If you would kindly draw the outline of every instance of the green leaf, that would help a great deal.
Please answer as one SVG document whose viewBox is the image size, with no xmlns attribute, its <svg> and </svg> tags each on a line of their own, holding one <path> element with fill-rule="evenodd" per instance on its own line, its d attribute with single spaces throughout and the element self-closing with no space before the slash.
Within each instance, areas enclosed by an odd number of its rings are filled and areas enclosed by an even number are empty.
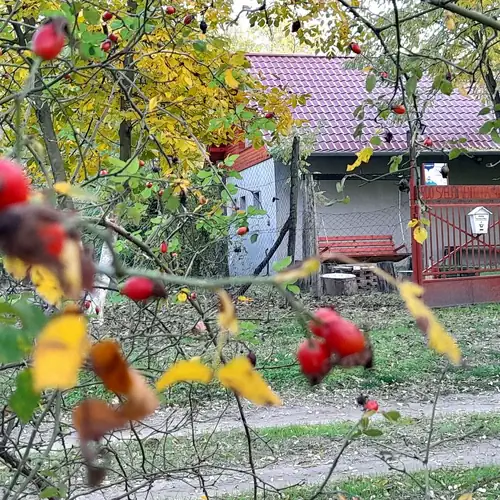
<svg viewBox="0 0 500 500">
<path fill-rule="evenodd" d="M 245 120 L 249 120 L 253 118 L 255 116 L 253 112 L 247 110 L 242 112 L 241 111 L 240 115 L 239 115 L 241 119 Z"/>
<path fill-rule="evenodd" d="M 382 141 L 380 137 L 378 136 L 373 136 L 372 138 L 371 136 L 370 143 L 373 145 L 378 145 L 382 144 Z"/>
<path fill-rule="evenodd" d="M 94 25 L 95 25 L 100 23 L 101 16 L 98 10 L 92 7 L 88 7 L 90 8 L 83 9 L 83 14 L 84 18 L 89 24 Z"/>
<path fill-rule="evenodd" d="M 463 150 L 460 148 L 455 148 L 451 150 L 448 155 L 450 161 L 451 160 L 452 160 L 458 157 L 459 157 Z"/>
<path fill-rule="evenodd" d="M 227 173 L 228 178 L 229 177 L 234 178 L 239 180 L 243 179 L 241 173 L 235 170 L 232 170 Z"/>
<path fill-rule="evenodd" d="M 227 166 L 233 166 L 236 160 L 239 156 L 238 154 L 232 154 L 234 155 L 230 155 L 224 159 L 224 164 Z"/>
<path fill-rule="evenodd" d="M 492 140 L 497 144 L 500 144 L 500 136 L 499 132 L 495 129 L 493 131 L 492 129 L 491 136 Z"/>
<path fill-rule="evenodd" d="M 10 326 L 3 326 L 0 330 L 0 363 L 9 363 L 19 361 L 30 351 L 31 345 L 30 339 L 26 331 Z"/>
<path fill-rule="evenodd" d="M 417 77 L 414 75 L 410 77 L 406 83 L 406 92 L 409 97 L 411 97 L 415 94 L 418 81 Z"/>
<path fill-rule="evenodd" d="M 213 172 L 210 170 L 202 170 L 197 173 L 197 177 L 201 179 L 203 179 L 208 178 L 213 176 Z"/>
<path fill-rule="evenodd" d="M 493 120 L 485 122 L 481 127 L 480 126 L 479 133 L 484 134 L 489 134 L 493 129 L 495 125 L 495 121 Z"/>
<path fill-rule="evenodd" d="M 166 200 L 165 205 L 164 205 L 167 210 L 171 212 L 173 212 L 177 211 L 180 205 L 180 201 L 179 197 L 172 194 L 170 194 Z M 165 199 L 165 194 L 164 197 Z"/>
<path fill-rule="evenodd" d="M 491 108 L 487 107 L 485 107 L 481 109 L 478 114 L 480 116 L 489 114 L 491 112 Z"/>
<path fill-rule="evenodd" d="M 250 237 L 250 241 L 251 243 L 255 243 L 257 241 L 258 237 L 258 233 L 253 233 Z"/>
<path fill-rule="evenodd" d="M 227 183 L 226 186 L 227 191 L 233 196 L 237 194 L 238 190 L 237 186 L 235 184 L 231 183 Z"/>
<path fill-rule="evenodd" d="M 296 295 L 300 294 L 300 287 L 294 284 L 290 284 L 286 286 L 286 289 L 293 294 Z"/>
<path fill-rule="evenodd" d="M 280 260 L 273 263 L 272 267 L 274 271 L 279 272 L 283 270 L 288 267 L 291 263 L 292 261 L 292 257 L 290 256 L 286 256 L 286 257 Z"/>
<path fill-rule="evenodd" d="M 353 137 L 356 138 L 362 137 L 364 124 L 363 121 L 356 126 L 356 127 L 353 133 Z"/>
<path fill-rule="evenodd" d="M 253 216 L 266 215 L 267 213 L 267 211 L 263 209 L 256 208 L 256 207 L 252 205 L 247 208 L 247 213 L 249 216 Z"/>
<path fill-rule="evenodd" d="M 33 384 L 32 373 L 30 369 L 25 369 L 17 375 L 15 392 L 11 396 L 9 400 L 9 405 L 23 423 L 27 423 L 31 418 L 40 400 L 40 394 L 34 391 Z"/>
<path fill-rule="evenodd" d="M 401 418 L 401 414 L 397 411 L 393 410 L 385 412 L 382 412 L 382 414 L 387 420 L 392 422 L 396 422 Z"/>
<path fill-rule="evenodd" d="M 368 428 L 370 429 L 366 429 L 362 432 L 367 436 L 374 437 L 378 437 L 383 435 L 383 433 L 381 430 L 372 428 Z"/>
<path fill-rule="evenodd" d="M 207 48 L 207 43 L 201 40 L 198 40 L 193 43 L 193 48 L 198 52 L 206 52 Z"/>
<path fill-rule="evenodd" d="M 440 86 L 440 90 L 443 94 L 447 95 L 451 95 L 453 91 L 453 87 L 452 83 L 445 79 L 443 81 L 442 79 Z"/>
<path fill-rule="evenodd" d="M 62 487 L 58 488 L 53 486 L 49 486 L 40 492 L 40 498 L 42 499 L 54 497 L 58 498 L 62 498 L 66 496 L 66 489 Z"/>
<path fill-rule="evenodd" d="M 374 89 L 376 85 L 377 81 L 375 74 L 371 73 L 370 73 L 367 78 L 366 81 L 366 88 L 367 92 L 372 92 Z"/>
<path fill-rule="evenodd" d="M 400 165 L 403 159 L 403 155 L 399 155 L 395 156 L 392 156 L 389 162 L 389 171 L 390 173 L 394 173 L 398 171 Z"/>
<path fill-rule="evenodd" d="M 88 32 L 88 31 L 83 33 L 81 38 L 83 42 L 92 44 L 93 45 L 98 45 L 104 41 L 106 40 L 106 35 L 105 35 L 101 32 Z"/>
</svg>

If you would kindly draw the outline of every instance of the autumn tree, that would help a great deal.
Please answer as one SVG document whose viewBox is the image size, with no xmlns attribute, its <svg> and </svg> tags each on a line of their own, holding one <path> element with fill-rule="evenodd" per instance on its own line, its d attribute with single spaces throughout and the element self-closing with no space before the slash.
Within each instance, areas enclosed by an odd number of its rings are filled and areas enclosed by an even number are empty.
<svg viewBox="0 0 500 500">
<path fill-rule="evenodd" d="M 245 432 L 249 465 L 255 497 L 260 486 L 252 454 L 252 434 L 245 418 L 242 397 L 259 405 L 278 405 L 282 401 L 265 382 L 242 339 L 234 299 L 225 288 L 252 283 L 266 285 L 287 299 L 306 328 L 297 356 L 302 372 L 313 383 L 319 383 L 333 368 L 372 367 L 373 350 L 368 336 L 355 325 L 331 310 L 311 314 L 285 287 L 320 270 L 316 256 L 291 269 L 285 264 L 274 277 L 214 277 L 205 269 L 214 257 L 199 261 L 214 243 L 224 240 L 236 225 L 247 227 L 249 214 L 232 208 L 234 189 L 222 181 L 227 176 L 239 176 L 230 169 L 234 156 L 214 165 L 206 149 L 247 139 L 258 147 L 288 133 L 293 127 L 292 107 L 298 100 L 281 89 L 265 87 L 253 74 L 244 53 L 231 51 L 221 25 L 236 20 L 230 0 L 194 1 L 172 5 L 157 0 L 69 1 L 14 1 L 0 7 L 1 77 L 0 244 L 5 267 L 15 280 L 0 309 L 0 361 L 10 388 L 3 396 L 5 428 L 0 457 L 10 471 L 5 498 L 33 494 L 49 498 L 87 494 L 86 486 L 98 488 L 107 475 L 129 494 L 163 477 L 194 476 L 205 492 L 204 466 L 211 457 L 199 448 L 192 428 L 193 453 L 186 464 L 151 461 L 134 426 L 159 408 L 164 390 L 181 404 L 192 427 L 197 395 L 224 390 L 235 401 Z M 299 42 L 329 54 L 347 50 L 354 36 L 376 38 L 394 65 L 395 80 L 401 91 L 413 75 L 390 50 L 380 32 L 357 11 L 356 2 L 306 2 L 300 7 L 282 0 L 242 11 L 252 25 L 289 26 Z M 421 300 L 422 289 L 410 283 L 399 283 L 380 271 L 399 291 L 409 311 L 428 338 L 430 347 L 457 365 L 461 360 L 460 348 Z M 104 326 L 88 325 L 104 303 L 92 303 L 95 273 L 106 276 L 97 286 L 115 291 L 116 313 Z M 103 445 L 104 437 L 128 425 L 137 438 L 137 449 L 110 441 Z M 79 449 L 67 447 L 68 423 L 77 433 Z M 198 394 L 190 384 L 184 392 L 180 382 L 203 385 Z M 366 161 L 371 154 L 366 149 L 357 161 Z M 153 454 L 165 455 L 158 443 Z M 89 242 L 101 252 L 98 259 Z M 51 430 L 45 441 L 44 424 Z M 202 301 L 197 290 L 207 291 Z M 401 25 L 394 17 L 394 30 Z"/>
</svg>

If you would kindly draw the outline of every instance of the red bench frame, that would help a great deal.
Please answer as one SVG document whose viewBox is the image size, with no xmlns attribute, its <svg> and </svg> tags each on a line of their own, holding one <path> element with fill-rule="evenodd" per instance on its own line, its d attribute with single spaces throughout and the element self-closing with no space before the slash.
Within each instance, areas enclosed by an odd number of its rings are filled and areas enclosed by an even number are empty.
<svg viewBox="0 0 500 500">
<path fill-rule="evenodd" d="M 318 237 L 319 252 L 324 261 L 334 261 L 337 259 L 328 257 L 328 253 L 333 253 L 342 254 L 350 258 L 365 262 L 376 262 L 389 261 L 396 262 L 402 260 L 410 255 L 406 252 L 402 253 L 401 250 L 406 249 L 406 245 L 395 246 L 392 235 L 353 235 L 349 236 L 334 236 Z"/>
</svg>

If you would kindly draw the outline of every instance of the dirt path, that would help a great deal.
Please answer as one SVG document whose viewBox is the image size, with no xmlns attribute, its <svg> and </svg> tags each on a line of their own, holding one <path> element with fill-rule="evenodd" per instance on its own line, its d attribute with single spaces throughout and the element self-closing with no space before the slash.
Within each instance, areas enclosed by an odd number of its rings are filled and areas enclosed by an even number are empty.
<svg viewBox="0 0 500 500">
<path fill-rule="evenodd" d="M 500 465 L 500 440 L 488 440 L 490 441 L 468 443 L 432 453 L 429 464 L 430 469 L 455 466 L 469 467 L 491 465 Z M 262 468 L 256 471 L 260 486 L 269 490 L 297 485 L 312 485 L 321 483 L 331 466 L 333 458 L 329 461 L 316 466 L 301 467 L 300 464 L 285 463 L 278 466 Z M 341 480 L 355 476 L 384 474 L 389 472 L 388 466 L 375 456 L 379 450 L 375 447 L 359 446 L 353 445 L 352 449 L 348 449 L 339 462 L 330 481 Z M 140 490 L 136 492 L 136 500 L 155 500 L 201 498 L 204 493 L 195 478 L 184 476 L 184 480 L 157 480 L 151 487 L 148 493 Z M 224 495 L 235 495 L 253 490 L 253 480 L 249 472 L 222 471 L 218 474 L 205 475 L 206 487 L 211 498 L 218 498 Z M 106 491 L 87 494 L 84 498 L 88 500 L 118 500 L 124 494 L 124 490 L 110 489 Z M 392 462 L 393 466 L 400 468 L 404 467 L 408 472 L 422 471 L 424 467 L 420 461 L 405 457 Z M 337 450 L 332 450 L 333 456 Z"/>
<path fill-rule="evenodd" d="M 331 423 L 337 421 L 356 421 L 361 415 L 360 408 L 351 402 L 332 406 L 323 406 L 318 403 L 309 404 L 305 402 L 299 405 L 265 408 L 246 404 L 245 413 L 248 424 L 254 429 L 294 425 Z M 498 411 L 500 407 L 500 391 L 475 395 L 465 394 L 442 396 L 438 402 L 437 409 L 437 416 L 451 416 L 464 413 L 486 413 Z M 187 421 L 187 415 L 184 411 L 160 410 L 145 422 L 143 426 L 136 428 L 136 432 L 143 438 L 162 438 L 166 432 L 173 435 L 182 435 L 191 434 L 191 428 Z M 195 433 L 203 434 L 215 431 L 243 430 L 242 423 L 236 408 L 230 406 L 221 417 L 222 411 L 214 412 L 208 411 L 198 412 L 194 424 Z M 415 418 L 430 417 L 432 410 L 432 402 L 402 402 L 378 399 L 381 410 L 397 410 L 404 416 Z M 115 434 L 118 439 L 129 439 L 133 437 L 131 431 L 126 430 Z"/>
<path fill-rule="evenodd" d="M 316 424 L 359 419 L 360 410 L 352 405 L 343 407 L 326 406 L 298 406 L 275 408 L 254 408 L 247 411 L 247 419 L 252 428 L 288 426 L 294 424 Z M 445 446 L 432 452 L 429 466 L 434 469 L 449 466 L 476 466 L 500 463 L 500 440 L 478 440 L 462 443 L 449 443 Z M 332 451 L 330 461 L 322 460 L 318 466 L 281 459 L 273 465 L 258 469 L 257 474 L 261 486 L 267 482 L 266 489 L 279 488 L 300 484 L 318 484 L 323 480 L 340 445 L 336 444 Z M 389 471 L 388 467 L 378 456 L 381 448 L 374 440 L 371 444 L 355 442 L 341 459 L 331 480 L 339 480 L 350 476 L 383 474 Z M 135 499 L 162 500 L 173 498 L 200 498 L 203 494 L 196 477 L 183 471 L 169 479 L 159 478 L 151 485 L 148 492 L 140 489 L 135 493 Z M 442 397 L 437 406 L 437 418 L 466 413 L 486 413 L 498 411 L 500 404 L 500 392 L 476 395 L 464 394 Z M 203 473 L 210 496 L 216 498 L 225 494 L 237 494 L 253 489 L 253 480 L 247 468 L 248 464 L 244 462 L 238 470 L 207 470 Z M 243 428 L 232 407 L 222 418 L 209 413 L 199 415 L 194 432 L 201 433 Z M 417 418 L 431 416 L 432 403 L 400 403 L 393 401 L 379 401 L 381 408 L 396 409 L 406 416 Z M 111 488 L 96 492 L 81 492 L 69 498 L 84 498 L 88 500 L 115 500 L 127 497 L 123 489 Z M 166 415 L 157 414 L 137 431 L 146 440 L 158 434 L 159 429 L 165 428 Z M 423 464 L 413 458 L 399 458 L 393 464 L 398 467 L 404 466 L 409 471 L 415 471 L 423 468 Z M 167 428 L 172 429 L 182 421 L 181 415 L 169 416 Z M 129 431 L 123 431 L 116 439 L 129 439 Z M 186 434 L 187 428 L 179 428 L 174 434 Z"/>
</svg>

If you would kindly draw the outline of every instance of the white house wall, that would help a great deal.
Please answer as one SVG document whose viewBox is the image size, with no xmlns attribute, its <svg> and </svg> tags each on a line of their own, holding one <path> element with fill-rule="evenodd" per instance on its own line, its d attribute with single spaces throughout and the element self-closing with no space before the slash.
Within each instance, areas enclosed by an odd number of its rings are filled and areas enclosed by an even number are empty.
<svg viewBox="0 0 500 500">
<path fill-rule="evenodd" d="M 238 205 L 242 205 L 242 197 L 246 202 L 246 208 L 254 204 L 253 192 L 258 192 L 261 206 L 267 213 L 266 215 L 250 217 L 249 222 L 249 234 L 242 236 L 232 235 L 229 244 L 229 271 L 231 276 L 247 275 L 252 273 L 257 265 L 264 259 L 266 252 L 273 244 L 277 236 L 277 202 L 272 199 L 276 197 L 274 161 L 269 159 L 240 172 L 242 179 L 229 179 L 228 181 L 238 186 L 238 192 L 234 197 L 237 201 Z M 256 243 L 251 243 L 251 234 L 258 234 Z M 262 275 L 268 271 L 264 269 Z"/>
</svg>

